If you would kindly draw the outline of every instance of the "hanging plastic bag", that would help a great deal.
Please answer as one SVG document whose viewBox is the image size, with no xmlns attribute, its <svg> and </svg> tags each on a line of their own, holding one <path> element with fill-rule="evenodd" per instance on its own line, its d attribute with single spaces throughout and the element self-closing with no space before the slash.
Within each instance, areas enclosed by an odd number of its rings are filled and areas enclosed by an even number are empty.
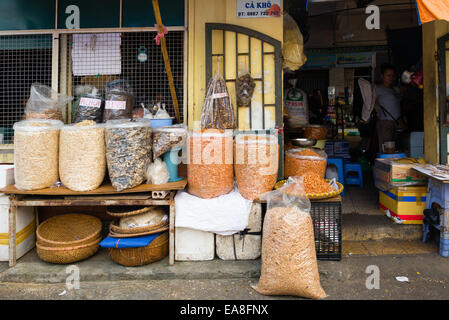
<svg viewBox="0 0 449 320">
<path fill-rule="evenodd" d="M 73 123 L 77 123 L 86 120 L 91 120 L 101 124 L 102 120 L 104 107 L 104 100 L 102 96 L 97 88 L 93 86 L 84 86 L 84 93 L 81 94 L 75 103 L 76 105 L 75 113 Z"/>
<path fill-rule="evenodd" d="M 325 298 L 326 294 L 321 286 L 319 276 L 316 255 L 313 224 L 310 212 L 311 204 L 304 191 L 302 183 L 296 184 L 295 196 L 285 193 L 283 187 L 278 190 L 266 193 L 261 198 L 267 200 L 267 211 L 264 219 L 262 241 L 262 261 L 261 274 L 257 285 L 253 286 L 256 291 L 265 295 L 291 295 L 315 299 Z"/>
<path fill-rule="evenodd" d="M 161 159 L 157 158 L 148 167 L 146 174 L 147 183 L 150 184 L 164 184 L 168 182 L 169 178 L 170 178 L 168 169 L 166 164 Z"/>
<path fill-rule="evenodd" d="M 216 73 L 214 77 L 209 82 L 207 88 L 207 93 L 204 102 L 201 114 L 201 119 L 200 121 L 202 129 L 234 129 L 236 126 L 234 111 L 231 102 L 230 96 L 227 89 L 225 80 L 223 78 L 219 73 Z"/>
<path fill-rule="evenodd" d="M 31 87 L 30 92 L 30 96 L 27 102 L 25 112 L 25 116 L 27 120 L 30 119 L 63 120 L 62 110 L 69 102 L 73 100 L 73 96 L 68 96 L 64 94 L 59 93 L 53 90 L 49 87 L 38 83 L 34 83 Z"/>
<path fill-rule="evenodd" d="M 283 67 L 292 71 L 298 70 L 302 66 L 306 63 L 307 59 L 304 53 L 303 37 L 300 31 L 298 26 L 293 18 L 289 14 L 285 13 L 283 18 L 284 20 L 284 25 L 283 50 Z"/>
<path fill-rule="evenodd" d="M 236 83 L 235 84 L 236 88 L 237 106 L 240 107 L 247 107 L 251 105 L 251 99 L 254 92 L 255 84 L 254 80 L 248 72 L 245 72 L 245 73 L 241 75 L 236 79 Z"/>
</svg>

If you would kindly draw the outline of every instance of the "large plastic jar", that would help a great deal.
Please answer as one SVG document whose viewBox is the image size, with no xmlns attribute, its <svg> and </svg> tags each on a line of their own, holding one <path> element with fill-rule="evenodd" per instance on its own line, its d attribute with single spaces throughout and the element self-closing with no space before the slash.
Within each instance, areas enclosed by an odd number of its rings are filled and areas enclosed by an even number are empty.
<svg viewBox="0 0 449 320">
<path fill-rule="evenodd" d="M 104 133 L 104 124 L 97 124 L 92 120 L 85 120 L 73 125 L 66 125 L 61 128 L 60 135 L 60 142 L 59 171 L 62 184 L 68 188 L 75 191 L 89 191 L 98 188 L 104 180 L 106 169 L 106 163 Z"/>
<path fill-rule="evenodd" d="M 252 200 L 258 199 L 260 195 L 273 189 L 277 178 L 279 158 L 279 149 L 278 138 L 274 135 L 240 134 L 235 137 L 234 152 L 234 166 L 237 185 L 242 196 L 247 199 Z"/>
<path fill-rule="evenodd" d="M 327 162 L 327 155 L 325 152 L 318 150 L 313 150 L 305 148 L 298 148 L 294 149 L 291 149 L 285 152 L 284 169 L 284 177 L 287 178 L 291 176 L 301 176 L 308 172 L 313 172 L 317 173 L 320 177 L 324 179 L 326 170 Z"/>
<path fill-rule="evenodd" d="M 146 171 L 148 166 L 151 162 L 151 147 L 152 143 L 151 136 L 151 125 L 149 121 L 112 120 L 106 123 L 105 132 L 107 165 L 110 179 L 113 187 L 118 191 L 120 191 L 140 185 L 146 178 Z"/>
<path fill-rule="evenodd" d="M 187 172 L 188 186 L 188 192 L 191 194 L 201 198 L 214 198 L 231 192 L 234 188 L 233 161 L 233 142 L 232 131 L 226 131 L 215 129 L 207 129 L 201 131 L 189 133 L 187 142 L 188 156 Z"/>
<path fill-rule="evenodd" d="M 58 120 L 48 120 L 32 119 L 18 122 L 14 124 L 14 160 L 15 168 L 14 172 L 15 178 L 15 185 L 17 189 L 26 190 L 36 190 L 51 187 L 59 181 L 58 164 L 59 132 L 63 123 Z"/>
</svg>

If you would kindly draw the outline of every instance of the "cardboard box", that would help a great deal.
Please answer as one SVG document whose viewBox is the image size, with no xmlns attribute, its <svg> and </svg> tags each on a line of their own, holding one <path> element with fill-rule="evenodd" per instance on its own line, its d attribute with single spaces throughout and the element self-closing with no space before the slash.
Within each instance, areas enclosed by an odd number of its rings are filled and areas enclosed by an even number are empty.
<svg viewBox="0 0 449 320">
<path fill-rule="evenodd" d="M 426 206 L 427 190 L 427 186 L 414 186 L 410 187 L 396 187 L 388 191 L 379 191 L 379 204 L 380 210 L 394 221 L 399 221 L 403 224 L 422 224 L 423 216 L 424 218 L 423 212 Z"/>
<path fill-rule="evenodd" d="M 377 184 L 390 185 L 388 186 L 394 187 L 416 185 L 427 185 L 427 177 L 426 177 L 412 168 L 420 165 L 418 164 L 398 164 L 394 162 L 394 159 L 376 159 L 375 164 L 373 170 L 374 178 Z"/>
</svg>

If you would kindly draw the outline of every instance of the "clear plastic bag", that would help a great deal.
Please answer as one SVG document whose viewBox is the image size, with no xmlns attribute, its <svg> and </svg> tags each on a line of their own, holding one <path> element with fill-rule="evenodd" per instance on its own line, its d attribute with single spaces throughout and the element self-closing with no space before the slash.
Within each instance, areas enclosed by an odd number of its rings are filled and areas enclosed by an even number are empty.
<svg viewBox="0 0 449 320">
<path fill-rule="evenodd" d="M 248 72 L 245 72 L 245 73 L 241 75 L 236 79 L 236 83 L 235 84 L 236 88 L 237 106 L 240 107 L 247 107 L 251 105 L 251 99 L 254 92 L 255 84 L 254 80 Z"/>
<path fill-rule="evenodd" d="M 297 70 L 306 63 L 307 59 L 304 53 L 303 37 L 300 31 L 298 26 L 293 18 L 289 14 L 285 13 L 283 18 L 284 20 L 284 28 L 283 46 L 282 50 L 283 54 L 283 67 L 292 71 L 296 71 Z"/>
<path fill-rule="evenodd" d="M 109 120 L 126 119 L 132 119 L 132 114 L 134 106 L 134 96 L 133 89 L 127 81 L 122 79 L 118 79 L 110 82 L 106 84 L 105 89 L 105 107 L 103 115 L 103 123 Z"/>
<path fill-rule="evenodd" d="M 236 126 L 234 111 L 232 106 L 231 99 L 226 86 L 226 82 L 220 74 L 216 73 L 214 77 L 210 79 L 207 88 L 207 92 L 202 109 L 200 122 L 201 126 L 201 129 L 234 129 Z"/>
<path fill-rule="evenodd" d="M 101 185 L 104 179 L 106 170 L 105 141 L 104 143 L 104 124 L 97 124 L 92 120 L 85 120 L 74 125 L 66 125 L 61 128 L 60 135 L 60 145 L 59 168 L 60 178 L 63 185 L 72 190 L 77 191 L 88 191 L 96 189 Z"/>
<path fill-rule="evenodd" d="M 27 120 L 31 119 L 35 119 L 58 120 L 62 121 L 63 119 L 62 109 L 71 101 L 73 100 L 73 96 L 68 96 L 64 94 L 59 93 L 53 90 L 49 87 L 38 83 L 34 83 L 31 87 L 30 92 L 30 96 L 27 102 L 25 112 L 25 117 Z"/>
<path fill-rule="evenodd" d="M 146 171 L 151 161 L 151 124 L 149 120 L 112 120 L 107 122 L 105 128 L 106 151 L 107 167 L 112 185 L 118 192 L 142 184 L 146 177 Z"/>
<path fill-rule="evenodd" d="M 187 127 L 181 123 L 177 125 L 163 127 L 153 128 L 153 159 L 158 158 L 170 150 L 179 147 L 183 147 L 186 142 L 187 134 Z"/>
<path fill-rule="evenodd" d="M 59 181 L 58 166 L 59 131 L 63 123 L 58 120 L 48 120 L 36 119 L 17 122 L 13 125 L 14 131 L 14 160 L 15 168 L 14 172 L 15 178 L 15 185 L 17 189 L 26 190 L 36 190 L 51 187 Z"/>
<path fill-rule="evenodd" d="M 252 200 L 258 199 L 260 195 L 273 189 L 276 182 L 278 170 L 279 152 L 278 138 L 274 134 L 270 135 L 244 134 L 240 134 L 235 137 L 234 152 L 234 164 L 235 176 L 238 188 L 242 196 L 247 199 Z"/>
<path fill-rule="evenodd" d="M 129 217 L 124 217 L 120 219 L 119 226 L 126 229 L 133 228 L 143 227 L 148 226 L 155 226 L 163 223 L 168 221 L 168 216 L 165 212 L 161 207 L 154 207 L 149 211 L 144 213 Z"/>
<path fill-rule="evenodd" d="M 262 262 L 261 273 L 258 283 L 253 288 L 258 292 L 265 295 L 291 295 L 315 299 L 325 298 L 326 295 L 320 283 L 316 254 L 313 224 L 310 214 L 311 203 L 304 193 L 303 185 L 300 183 L 295 185 L 295 196 L 285 193 L 283 187 L 278 190 L 267 193 L 260 197 L 267 201 L 267 211 L 264 219 L 262 241 Z"/>
<path fill-rule="evenodd" d="M 147 183 L 150 184 L 163 184 L 167 183 L 170 177 L 168 169 L 166 164 L 161 159 L 157 158 L 148 167 L 146 174 Z"/>
<path fill-rule="evenodd" d="M 73 119 L 73 123 L 77 123 L 86 120 L 91 120 L 97 123 L 101 123 L 102 122 L 104 107 L 104 100 L 102 96 L 96 87 L 90 86 L 83 86 L 84 93 L 80 94 L 76 102 L 74 118 Z"/>
<path fill-rule="evenodd" d="M 201 198 L 214 198 L 228 193 L 234 190 L 233 157 L 233 141 L 232 132 L 224 132 L 220 130 L 209 129 L 199 132 L 188 133 L 187 146 L 188 162 L 187 167 L 188 193 Z"/>
<path fill-rule="evenodd" d="M 327 165 L 327 155 L 324 151 L 318 150 L 313 150 L 305 148 L 294 148 L 296 149 L 291 149 L 285 152 L 284 167 L 284 176 L 287 178 L 291 176 L 301 176 L 308 172 L 315 172 L 320 177 L 324 179 Z"/>
</svg>

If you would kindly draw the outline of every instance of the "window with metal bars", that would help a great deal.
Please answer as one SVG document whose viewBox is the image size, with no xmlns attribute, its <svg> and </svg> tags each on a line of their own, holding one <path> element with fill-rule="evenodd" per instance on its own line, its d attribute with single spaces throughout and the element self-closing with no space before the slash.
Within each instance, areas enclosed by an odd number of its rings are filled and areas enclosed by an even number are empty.
<svg viewBox="0 0 449 320">
<path fill-rule="evenodd" d="M 52 45 L 52 39 L 51 35 L 7 35 L 5 36 L 0 36 L 0 144 L 9 144 L 13 143 L 13 132 L 12 127 L 15 122 L 20 121 L 24 113 L 25 106 L 30 94 L 30 87 L 35 82 L 50 86 L 51 85 Z"/>
<path fill-rule="evenodd" d="M 61 66 L 61 68 L 66 67 L 68 71 L 67 74 L 71 75 L 71 79 L 61 79 L 61 81 L 67 81 L 67 93 L 76 96 L 76 86 L 86 84 L 94 84 L 102 91 L 105 84 L 113 79 L 126 79 L 133 89 L 135 97 L 135 108 L 140 107 L 142 102 L 147 107 L 151 107 L 158 102 L 164 103 L 169 114 L 174 117 L 175 113 L 165 66 L 160 46 L 156 45 L 154 39 L 157 34 L 157 32 L 124 32 L 120 33 L 120 54 L 121 66 L 120 74 L 78 76 L 73 74 L 72 57 L 72 53 L 74 34 L 68 35 L 67 42 L 67 66 Z M 178 101 L 181 122 L 184 121 L 183 103 L 184 63 L 184 31 L 171 31 L 165 35 L 169 58 Z M 112 49 L 109 56 L 109 51 L 106 51 L 105 63 L 114 63 L 116 56 Z M 145 52 L 149 58 L 145 61 L 139 61 L 138 56 L 140 52 Z M 84 59 L 84 64 L 92 64 L 96 63 L 94 59 L 86 55 Z"/>
</svg>

